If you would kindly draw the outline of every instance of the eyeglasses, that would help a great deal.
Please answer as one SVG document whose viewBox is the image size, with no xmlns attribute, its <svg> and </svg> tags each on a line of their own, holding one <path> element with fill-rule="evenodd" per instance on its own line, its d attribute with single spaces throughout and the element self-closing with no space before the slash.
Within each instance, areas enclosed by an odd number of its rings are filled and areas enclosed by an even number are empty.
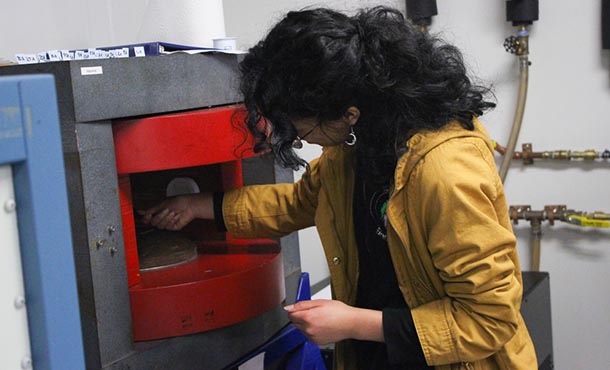
<svg viewBox="0 0 610 370">
<path fill-rule="evenodd" d="M 319 125 L 320 124 L 316 124 L 306 133 L 301 137 L 297 136 L 293 141 L 292 143 L 292 147 L 295 149 L 302 149 L 303 145 L 302 140 L 303 140 L 315 130 Z"/>
</svg>

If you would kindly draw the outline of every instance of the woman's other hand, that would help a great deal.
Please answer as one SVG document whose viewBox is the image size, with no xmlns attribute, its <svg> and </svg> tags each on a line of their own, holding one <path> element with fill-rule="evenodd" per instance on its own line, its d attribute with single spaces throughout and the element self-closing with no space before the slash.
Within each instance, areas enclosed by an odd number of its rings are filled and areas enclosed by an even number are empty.
<svg viewBox="0 0 610 370">
<path fill-rule="evenodd" d="M 196 218 L 209 219 L 214 219 L 213 208 L 213 198 L 211 193 L 199 193 L 197 194 L 182 195 L 166 199 L 166 200 L 148 209 L 138 212 L 142 217 L 142 222 L 151 225 L 160 229 L 172 230 L 173 231 L 180 230 Z"/>
<path fill-rule="evenodd" d="M 336 300 L 309 300 L 300 302 L 285 307 L 289 318 L 296 327 L 311 341 L 319 345 L 333 343 L 350 338 L 383 342 L 382 311 L 363 309 L 353 307 Z"/>
</svg>

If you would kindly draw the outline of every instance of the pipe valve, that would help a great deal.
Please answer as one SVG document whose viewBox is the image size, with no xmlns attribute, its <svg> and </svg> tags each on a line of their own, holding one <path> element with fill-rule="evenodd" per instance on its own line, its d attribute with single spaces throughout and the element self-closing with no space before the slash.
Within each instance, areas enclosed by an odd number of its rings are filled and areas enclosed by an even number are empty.
<svg viewBox="0 0 610 370">
<path fill-rule="evenodd" d="M 506 38 L 503 45 L 506 51 L 512 54 L 519 56 L 525 56 L 529 54 L 529 32 L 526 26 L 519 26 L 519 30 L 517 36 L 512 35 Z"/>
<path fill-rule="evenodd" d="M 519 39 L 515 36 L 510 36 L 505 39 L 504 44 L 503 44 L 506 51 L 512 54 L 517 54 Z"/>
</svg>

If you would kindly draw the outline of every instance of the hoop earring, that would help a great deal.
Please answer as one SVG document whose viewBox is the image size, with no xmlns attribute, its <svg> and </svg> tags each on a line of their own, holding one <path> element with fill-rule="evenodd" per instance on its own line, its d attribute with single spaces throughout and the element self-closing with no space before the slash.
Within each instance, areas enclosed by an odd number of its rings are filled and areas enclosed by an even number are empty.
<svg viewBox="0 0 610 370">
<path fill-rule="evenodd" d="M 357 138 L 354 132 L 353 127 L 350 126 L 350 134 L 349 132 L 348 138 L 345 142 L 345 144 L 349 146 L 353 146 L 356 144 L 357 140 Z"/>
<path fill-rule="evenodd" d="M 293 141 L 292 144 L 292 148 L 295 149 L 301 149 L 303 148 L 303 144 L 301 139 L 298 135 Z"/>
</svg>

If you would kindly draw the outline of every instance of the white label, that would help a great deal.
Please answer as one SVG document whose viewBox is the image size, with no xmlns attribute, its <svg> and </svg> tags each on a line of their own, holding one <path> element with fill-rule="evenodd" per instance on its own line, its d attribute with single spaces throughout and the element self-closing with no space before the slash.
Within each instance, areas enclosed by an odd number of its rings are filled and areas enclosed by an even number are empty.
<svg viewBox="0 0 610 370">
<path fill-rule="evenodd" d="M 120 57 L 123 58 L 128 58 L 129 56 L 129 48 L 122 48 L 122 53 Z"/>
<path fill-rule="evenodd" d="M 98 57 L 98 50 L 93 48 L 89 48 L 87 52 L 89 55 L 89 59 L 97 59 Z"/>
<path fill-rule="evenodd" d="M 33 64 L 38 63 L 38 58 L 36 54 L 16 54 L 15 57 L 19 65 L 20 64 Z"/>
<path fill-rule="evenodd" d="M 49 57 L 49 61 L 61 61 L 62 59 L 61 52 L 58 50 L 51 50 L 47 52 Z"/>
<path fill-rule="evenodd" d="M 92 66 L 90 67 L 81 67 L 81 74 L 82 76 L 89 75 L 98 75 L 103 74 L 103 70 L 102 66 Z"/>
<path fill-rule="evenodd" d="M 136 57 L 144 57 L 145 55 L 145 50 L 143 46 L 136 46 L 138 47 L 134 47 L 134 52 Z"/>
<path fill-rule="evenodd" d="M 77 60 L 81 60 L 85 59 L 85 52 L 82 50 L 79 50 L 75 51 L 75 59 Z"/>
<path fill-rule="evenodd" d="M 45 52 L 41 52 L 37 54 L 37 58 L 39 63 L 44 63 L 49 61 L 47 57 L 47 53 Z"/>
<path fill-rule="evenodd" d="M 61 60 L 66 61 L 73 60 L 71 59 L 71 55 L 69 51 L 70 50 L 61 50 Z"/>
</svg>

